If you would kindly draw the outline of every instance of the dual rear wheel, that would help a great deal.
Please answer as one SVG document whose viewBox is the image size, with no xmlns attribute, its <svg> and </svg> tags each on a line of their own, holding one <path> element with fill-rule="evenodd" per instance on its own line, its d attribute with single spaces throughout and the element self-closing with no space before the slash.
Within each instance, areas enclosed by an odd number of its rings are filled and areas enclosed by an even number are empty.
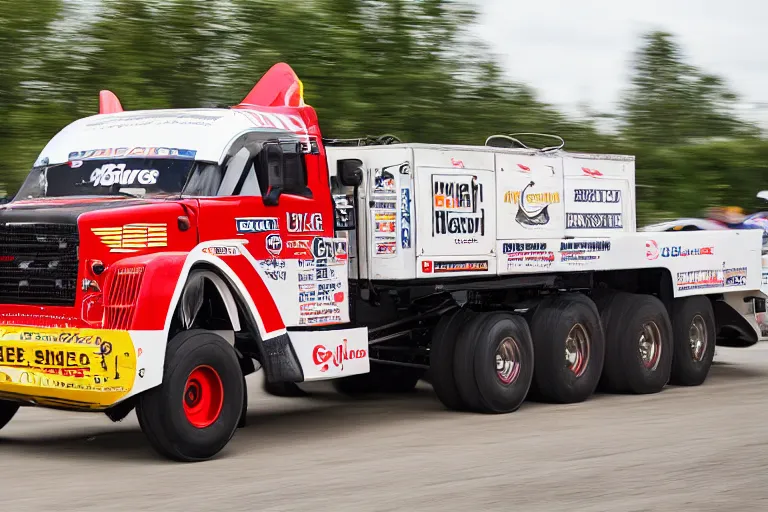
<svg viewBox="0 0 768 512">
<path fill-rule="evenodd" d="M 671 317 L 663 303 L 654 296 L 608 291 L 594 301 L 585 295 L 576 293 L 556 295 L 543 299 L 525 321 L 522 316 L 503 312 L 474 312 L 465 308 L 441 320 L 434 333 L 430 360 L 432 383 L 439 400 L 449 409 L 490 413 L 513 412 L 528 397 L 541 401 L 559 403 L 577 403 L 588 399 L 599 386 L 607 392 L 643 394 L 660 392 L 668 383 L 683 385 L 699 385 L 706 379 L 714 353 L 715 325 L 711 303 L 707 297 L 693 297 L 674 300 L 671 310 Z"/>
</svg>

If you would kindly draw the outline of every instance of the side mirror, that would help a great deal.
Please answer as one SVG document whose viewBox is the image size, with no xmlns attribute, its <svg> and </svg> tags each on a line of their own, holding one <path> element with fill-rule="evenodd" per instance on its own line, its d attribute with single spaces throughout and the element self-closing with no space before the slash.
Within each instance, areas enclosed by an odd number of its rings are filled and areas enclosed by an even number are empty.
<svg viewBox="0 0 768 512">
<path fill-rule="evenodd" d="M 280 187 L 271 187 L 266 195 L 263 199 L 263 204 L 266 206 L 277 206 L 279 203 L 279 199 L 282 192 Z"/>
<path fill-rule="evenodd" d="M 358 159 L 344 159 L 337 162 L 337 175 L 341 184 L 345 186 L 356 187 L 362 184 L 363 178 L 363 162 Z"/>
</svg>

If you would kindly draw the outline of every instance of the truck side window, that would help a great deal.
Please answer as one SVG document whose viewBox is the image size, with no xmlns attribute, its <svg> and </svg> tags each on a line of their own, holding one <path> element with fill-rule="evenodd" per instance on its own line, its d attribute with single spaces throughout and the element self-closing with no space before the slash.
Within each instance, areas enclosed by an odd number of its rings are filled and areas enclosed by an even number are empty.
<svg viewBox="0 0 768 512">
<path fill-rule="evenodd" d="M 258 180 L 262 193 L 267 193 L 271 187 L 280 187 L 283 194 L 289 194 L 312 198 L 311 190 L 307 187 L 307 174 L 304 160 L 299 150 L 298 144 L 289 142 L 284 143 L 276 142 L 268 142 L 264 147 L 262 154 L 261 164 L 257 170 Z"/>
</svg>

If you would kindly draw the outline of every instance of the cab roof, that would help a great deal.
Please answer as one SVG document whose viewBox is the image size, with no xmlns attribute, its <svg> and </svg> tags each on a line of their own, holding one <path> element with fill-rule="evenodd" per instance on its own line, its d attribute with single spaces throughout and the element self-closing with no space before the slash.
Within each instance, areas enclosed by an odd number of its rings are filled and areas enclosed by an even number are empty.
<svg viewBox="0 0 768 512">
<path fill-rule="evenodd" d="M 35 165 L 52 165 L 65 163 L 72 157 L 87 155 L 102 157 L 152 154 L 156 155 L 183 154 L 187 158 L 220 163 L 230 143 L 247 131 L 266 131 L 284 135 L 293 134 L 306 139 L 311 135 L 320 136 L 316 113 L 303 102 L 303 85 L 291 67 L 284 63 L 277 63 L 266 72 L 241 103 L 230 108 L 208 108 L 123 111 L 123 107 L 115 94 L 106 90 L 100 91 L 100 114 L 77 120 L 67 126 L 51 139 L 40 154 Z"/>
</svg>

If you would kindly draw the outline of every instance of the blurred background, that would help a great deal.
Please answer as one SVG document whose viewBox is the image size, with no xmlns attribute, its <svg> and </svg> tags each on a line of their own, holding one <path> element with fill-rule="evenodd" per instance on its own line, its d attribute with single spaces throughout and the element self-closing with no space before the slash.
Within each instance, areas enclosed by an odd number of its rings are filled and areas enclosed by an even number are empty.
<svg viewBox="0 0 768 512">
<path fill-rule="evenodd" d="M 304 83 L 306 101 L 317 109 L 324 137 L 353 137 L 391 133 L 405 141 L 481 144 L 494 133 L 541 132 L 563 136 L 567 150 L 632 154 L 637 156 L 638 225 L 682 215 L 698 215 L 708 206 L 739 205 L 750 211 L 759 208 L 756 192 L 768 186 L 768 69 L 765 65 L 765 5 L 759 0 L 733 0 L 726 5 L 711 0 L 535 2 L 503 0 L 468 1 L 429 0 L 0 0 L 0 195 L 13 195 L 47 140 L 72 120 L 98 112 L 98 90 L 111 89 L 127 109 L 236 105 L 270 66 L 279 61 L 290 63 Z"/>
</svg>

